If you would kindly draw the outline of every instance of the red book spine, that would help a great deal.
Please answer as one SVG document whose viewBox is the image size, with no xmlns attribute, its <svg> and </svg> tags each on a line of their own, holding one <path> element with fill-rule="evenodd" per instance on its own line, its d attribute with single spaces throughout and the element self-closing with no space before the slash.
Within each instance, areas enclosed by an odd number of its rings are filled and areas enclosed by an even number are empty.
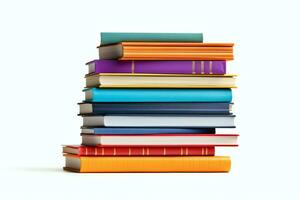
<svg viewBox="0 0 300 200">
<path fill-rule="evenodd" d="M 214 156 L 215 152 L 215 147 L 79 147 L 79 155 L 84 156 Z"/>
</svg>

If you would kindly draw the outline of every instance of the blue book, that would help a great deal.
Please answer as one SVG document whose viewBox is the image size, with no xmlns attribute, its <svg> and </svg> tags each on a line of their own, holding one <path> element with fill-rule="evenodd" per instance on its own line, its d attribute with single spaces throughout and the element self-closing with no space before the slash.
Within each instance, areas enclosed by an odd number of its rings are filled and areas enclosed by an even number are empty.
<svg viewBox="0 0 300 200">
<path fill-rule="evenodd" d="M 141 33 L 111 32 L 102 32 L 101 35 L 101 45 L 106 45 L 118 43 L 123 42 L 175 42 L 203 42 L 203 34 L 201 33 Z"/>
<path fill-rule="evenodd" d="M 231 114 L 231 109 L 232 105 L 231 103 L 213 102 L 188 102 L 184 103 L 178 102 L 162 102 L 164 103 L 158 102 L 127 102 L 123 103 L 119 102 L 118 103 L 114 102 L 114 103 L 105 102 L 103 103 L 79 103 L 80 109 L 80 115 L 94 115 L 117 114 L 222 114 L 227 115 Z"/>
<path fill-rule="evenodd" d="M 130 89 L 119 89 L 97 88 L 85 89 L 85 101 L 88 102 L 228 102 L 228 103 L 232 101 L 232 93 L 231 89 L 136 89 L 138 88 Z"/>
<path fill-rule="evenodd" d="M 108 127 L 98 128 L 82 127 L 82 133 L 87 134 L 203 134 L 214 134 L 215 132 L 215 128 L 106 128 Z"/>
</svg>

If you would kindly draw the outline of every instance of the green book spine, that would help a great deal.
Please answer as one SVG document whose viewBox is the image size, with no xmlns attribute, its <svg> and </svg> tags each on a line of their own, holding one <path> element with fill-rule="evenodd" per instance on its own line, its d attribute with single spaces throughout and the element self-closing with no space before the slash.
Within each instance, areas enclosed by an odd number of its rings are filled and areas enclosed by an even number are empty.
<svg viewBox="0 0 300 200">
<path fill-rule="evenodd" d="M 203 42 L 203 34 L 201 33 L 135 33 L 115 32 L 102 32 L 101 35 L 101 45 L 106 45 L 118 43 L 127 41 L 128 42 L 139 42 L 137 41 L 144 42 Z"/>
</svg>

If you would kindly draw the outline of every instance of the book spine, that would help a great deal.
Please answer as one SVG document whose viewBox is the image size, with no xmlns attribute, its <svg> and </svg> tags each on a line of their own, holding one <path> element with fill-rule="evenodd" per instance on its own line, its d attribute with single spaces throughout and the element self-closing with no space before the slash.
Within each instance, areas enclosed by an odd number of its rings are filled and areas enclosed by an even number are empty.
<svg viewBox="0 0 300 200">
<path fill-rule="evenodd" d="M 104 127 L 106 128 L 93 128 L 94 132 L 95 135 L 102 134 L 108 134 L 112 135 L 119 134 L 142 134 L 140 135 L 147 134 L 165 134 L 163 133 L 170 134 L 177 134 L 175 133 L 182 134 L 200 134 L 198 133 L 214 134 L 215 132 L 215 128 L 176 128 L 171 129 L 167 128 L 120 128 L 110 128 Z"/>
<path fill-rule="evenodd" d="M 133 61 L 103 60 L 96 60 L 87 64 L 90 65 L 95 65 L 94 69 L 95 69 L 94 73 L 129 73 L 136 74 L 134 73 L 159 74 L 200 74 L 204 75 L 208 74 L 221 75 L 226 73 L 226 61 Z"/>
<path fill-rule="evenodd" d="M 164 157 L 157 156 L 147 157 L 143 156 L 127 157 L 93 157 L 83 156 L 76 159 L 80 159 L 80 168 L 77 172 L 230 172 L 231 162 L 230 157 L 226 156 L 174 156 Z M 68 168 L 68 165 L 66 165 L 65 170 L 72 170 L 72 168 Z M 73 171 L 77 171 L 75 168 Z"/>
<path fill-rule="evenodd" d="M 229 105 L 231 104 L 227 103 L 185 103 L 184 105 L 175 103 L 149 103 L 147 104 L 143 103 L 137 104 L 139 103 L 131 104 L 126 103 L 114 104 L 100 104 L 92 103 L 92 112 L 91 114 L 95 115 L 110 114 L 223 114 L 227 115 L 230 114 Z"/>
<path fill-rule="evenodd" d="M 213 147 L 81 147 L 80 150 L 80 154 L 78 155 L 85 156 L 214 156 L 215 152 L 215 148 Z"/>
<path fill-rule="evenodd" d="M 155 54 L 141 53 L 131 53 L 123 52 L 123 56 L 122 57 L 118 57 L 119 60 L 147 60 L 151 61 L 155 60 L 159 61 L 168 60 L 179 60 L 177 61 L 184 60 L 194 60 L 205 61 L 222 60 L 227 61 L 235 59 L 232 53 L 202 53 L 200 54 L 196 53 L 192 53 L 187 55 L 183 54 L 180 54 L 180 56 L 176 53 Z"/>
<path fill-rule="evenodd" d="M 86 102 L 223 102 L 227 103 L 231 102 L 232 98 L 232 94 L 231 89 L 109 89 L 93 88 L 91 89 L 85 90 L 86 93 Z M 91 98 L 87 93 L 92 93 Z"/>
<path fill-rule="evenodd" d="M 106 45 L 118 43 L 126 41 L 133 41 L 140 42 L 138 41 L 149 42 L 203 42 L 203 34 L 201 33 L 128 33 L 108 32 L 102 32 L 100 36 L 101 38 L 101 45 Z"/>
</svg>

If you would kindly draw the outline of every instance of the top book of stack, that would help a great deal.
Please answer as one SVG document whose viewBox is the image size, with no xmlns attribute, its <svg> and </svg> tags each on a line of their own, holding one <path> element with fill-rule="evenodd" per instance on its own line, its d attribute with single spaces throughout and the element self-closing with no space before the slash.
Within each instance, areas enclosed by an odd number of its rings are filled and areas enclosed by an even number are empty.
<svg viewBox="0 0 300 200">
<path fill-rule="evenodd" d="M 115 44 L 120 43 L 125 41 L 128 42 L 195 42 L 202 43 L 203 41 L 203 34 L 201 33 L 141 33 L 111 32 L 102 32 L 100 36 L 101 36 L 101 46 Z"/>
</svg>

